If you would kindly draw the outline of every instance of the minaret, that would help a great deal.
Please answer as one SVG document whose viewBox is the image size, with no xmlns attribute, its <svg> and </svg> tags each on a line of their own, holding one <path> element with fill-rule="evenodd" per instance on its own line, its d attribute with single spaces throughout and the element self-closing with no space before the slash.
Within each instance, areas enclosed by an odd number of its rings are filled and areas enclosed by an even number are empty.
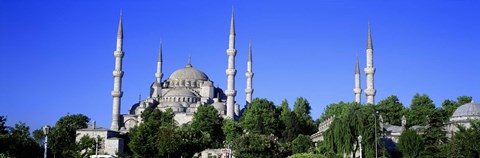
<svg viewBox="0 0 480 158">
<path fill-rule="evenodd" d="M 247 86 L 245 90 L 246 94 L 246 105 L 250 104 L 252 100 L 252 94 L 254 90 L 253 91 L 252 84 L 252 79 L 254 75 L 254 73 L 252 71 L 252 49 L 251 42 L 249 42 L 248 58 L 247 67 L 247 71 L 245 75 L 246 75 L 247 82 Z"/>
<path fill-rule="evenodd" d="M 361 93 L 362 89 L 360 87 L 360 72 L 358 58 L 358 53 L 356 57 L 355 74 L 355 88 L 353 89 L 355 96 L 355 101 L 356 103 L 360 103 L 361 101 Z"/>
<path fill-rule="evenodd" d="M 162 42 L 161 40 L 160 45 L 158 57 L 157 64 L 157 69 L 155 74 L 156 80 L 154 84 L 155 86 L 154 92 L 152 96 L 152 97 L 156 97 L 158 100 L 156 101 L 160 101 L 162 87 L 161 86 L 161 81 L 163 76 L 162 69 L 162 61 L 163 63 L 162 56 Z"/>
<path fill-rule="evenodd" d="M 236 92 L 235 87 L 235 74 L 236 76 L 235 61 L 236 52 L 235 47 L 235 34 L 234 17 L 234 13 L 232 8 L 231 24 L 230 28 L 229 41 L 229 47 L 226 52 L 227 52 L 228 58 L 228 68 L 226 69 L 226 73 L 228 77 L 228 82 L 227 89 L 225 93 L 227 97 L 227 118 L 234 118 L 234 108 Z"/>
<path fill-rule="evenodd" d="M 376 95 L 376 91 L 374 88 L 374 79 L 375 69 L 373 66 L 373 52 L 372 39 L 371 35 L 370 22 L 368 24 L 368 37 L 366 50 L 367 60 L 366 68 L 364 70 L 366 74 L 367 86 L 366 84 L 367 88 L 366 87 L 365 92 L 367 99 L 367 104 L 375 104 L 374 99 L 375 93 Z"/>
<path fill-rule="evenodd" d="M 115 130 L 115 131 L 119 130 L 120 122 L 119 123 L 121 99 L 123 92 L 121 91 L 122 79 L 123 75 L 122 66 L 122 60 L 124 56 L 124 53 L 122 48 L 123 46 L 123 30 L 122 19 L 122 15 L 120 12 L 120 17 L 118 29 L 117 38 L 116 49 L 114 53 L 115 59 L 115 68 L 113 72 L 114 80 L 114 88 L 112 92 L 111 93 L 113 98 L 112 119 L 111 130 Z"/>
</svg>

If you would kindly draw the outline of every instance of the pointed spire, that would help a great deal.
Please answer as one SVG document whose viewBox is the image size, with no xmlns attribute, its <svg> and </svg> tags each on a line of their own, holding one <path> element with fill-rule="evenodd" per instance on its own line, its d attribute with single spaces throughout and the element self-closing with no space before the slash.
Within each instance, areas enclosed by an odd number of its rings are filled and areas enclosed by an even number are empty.
<svg viewBox="0 0 480 158">
<path fill-rule="evenodd" d="M 157 62 L 163 62 L 162 55 L 163 47 L 162 44 L 163 46 L 162 42 L 163 43 L 161 39 L 160 44 L 159 53 Z"/>
<path fill-rule="evenodd" d="M 230 35 L 235 35 L 235 30 L 234 15 L 234 9 L 232 4 L 232 9 L 231 22 L 230 31 Z"/>
<path fill-rule="evenodd" d="M 123 30 L 122 15 L 122 10 L 120 10 L 120 17 L 118 29 L 117 36 L 118 39 L 123 39 Z"/>
<path fill-rule="evenodd" d="M 252 49 L 251 40 L 249 40 L 249 44 L 248 57 L 248 61 L 251 62 L 252 62 Z"/>
<path fill-rule="evenodd" d="M 372 39 L 371 34 L 370 21 L 368 21 L 368 34 L 367 45 L 367 49 L 373 49 Z"/>
<path fill-rule="evenodd" d="M 191 56 L 189 54 L 188 58 L 188 62 L 186 66 L 187 67 L 192 67 L 191 62 Z"/>
<path fill-rule="evenodd" d="M 355 72 L 355 74 L 360 74 L 359 64 L 358 59 L 358 53 L 357 51 L 356 59 Z"/>
</svg>

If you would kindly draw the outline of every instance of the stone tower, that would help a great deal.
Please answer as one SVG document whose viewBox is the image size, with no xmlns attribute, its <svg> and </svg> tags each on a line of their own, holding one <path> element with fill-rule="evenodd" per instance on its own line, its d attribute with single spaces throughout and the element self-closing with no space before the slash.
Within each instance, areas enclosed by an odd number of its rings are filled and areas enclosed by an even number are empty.
<svg viewBox="0 0 480 158">
<path fill-rule="evenodd" d="M 353 89 L 355 96 L 355 101 L 356 103 L 360 103 L 361 101 L 361 95 L 362 89 L 360 87 L 360 72 L 358 58 L 358 53 L 356 57 L 355 74 L 355 88 Z"/>
<path fill-rule="evenodd" d="M 162 54 L 162 42 L 160 42 L 160 46 L 159 51 L 157 63 L 157 69 L 155 74 L 156 80 L 153 87 L 153 92 L 151 97 L 157 99 L 159 102 L 162 95 L 161 93 L 162 89 L 161 82 L 163 76 L 162 69 L 162 61 L 163 63 Z"/>
<path fill-rule="evenodd" d="M 229 46 L 226 52 L 227 52 L 228 58 L 228 68 L 226 69 L 226 73 L 228 78 L 228 82 L 227 89 L 225 93 L 227 97 L 227 118 L 234 118 L 234 108 L 236 92 L 235 87 L 235 74 L 236 76 L 235 61 L 236 52 L 235 45 L 235 34 L 234 17 L 234 13 L 232 8 L 231 24 L 230 28 L 229 41 Z"/>
<path fill-rule="evenodd" d="M 248 58 L 247 65 L 247 71 L 245 75 L 246 75 L 247 82 L 247 86 L 245 90 L 246 94 L 246 105 L 250 104 L 252 101 L 252 94 L 254 90 L 253 91 L 252 84 L 252 80 L 254 73 L 252 71 L 252 49 L 251 42 L 249 42 Z"/>
<path fill-rule="evenodd" d="M 111 130 L 115 130 L 115 131 L 119 130 L 120 122 L 119 122 L 121 99 L 123 93 L 121 90 L 123 73 L 122 68 L 122 60 L 124 56 L 123 48 L 123 30 L 122 19 L 122 15 L 120 12 L 120 17 L 118 29 L 117 38 L 116 49 L 114 53 L 115 59 L 115 68 L 113 72 L 114 82 L 114 88 L 112 92 L 111 93 L 113 98 L 112 119 Z"/>
<path fill-rule="evenodd" d="M 366 66 L 364 70 L 366 74 L 367 88 L 366 87 L 365 92 L 367 99 L 367 104 L 375 104 L 374 99 L 375 93 L 376 95 L 376 91 L 374 88 L 374 79 L 375 69 L 373 66 L 373 52 L 372 39 L 371 35 L 370 22 L 368 24 L 368 35 L 366 51 L 367 58 L 367 62 Z"/>
</svg>

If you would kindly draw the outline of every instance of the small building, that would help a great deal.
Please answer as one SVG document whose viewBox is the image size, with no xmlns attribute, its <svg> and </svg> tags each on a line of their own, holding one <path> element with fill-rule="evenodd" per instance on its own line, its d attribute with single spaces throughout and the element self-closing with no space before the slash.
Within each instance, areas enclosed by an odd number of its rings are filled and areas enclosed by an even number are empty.
<svg viewBox="0 0 480 158">
<path fill-rule="evenodd" d="M 95 123 L 93 123 L 93 124 L 86 128 L 77 130 L 76 132 L 77 136 L 76 138 L 76 142 L 79 142 L 82 137 L 87 136 L 91 137 L 92 138 L 96 138 L 96 137 L 100 138 L 98 144 L 98 153 L 104 155 L 117 155 L 123 153 L 124 143 L 124 142 L 123 138 L 120 138 L 120 132 L 111 130 L 106 128 L 99 127 L 95 127 Z"/>
</svg>

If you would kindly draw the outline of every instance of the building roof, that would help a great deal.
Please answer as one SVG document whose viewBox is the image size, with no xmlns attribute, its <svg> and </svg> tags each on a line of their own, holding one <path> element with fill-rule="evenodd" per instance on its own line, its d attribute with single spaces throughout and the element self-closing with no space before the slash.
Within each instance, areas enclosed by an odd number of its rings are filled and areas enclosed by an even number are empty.
<svg viewBox="0 0 480 158">
<path fill-rule="evenodd" d="M 468 103 L 461 106 L 457 108 L 455 112 L 453 113 L 452 118 L 457 117 L 477 116 L 480 116 L 480 105 L 472 101 L 471 103 Z"/>
<path fill-rule="evenodd" d="M 169 76 L 169 80 L 192 80 L 190 81 L 202 80 L 207 81 L 208 79 L 207 75 L 203 72 L 195 68 L 186 66 L 187 67 L 179 69 L 172 73 L 170 77 Z"/>
<path fill-rule="evenodd" d="M 166 97 L 196 97 L 196 96 L 192 91 L 185 88 L 174 88 L 170 90 L 163 96 Z"/>
</svg>

